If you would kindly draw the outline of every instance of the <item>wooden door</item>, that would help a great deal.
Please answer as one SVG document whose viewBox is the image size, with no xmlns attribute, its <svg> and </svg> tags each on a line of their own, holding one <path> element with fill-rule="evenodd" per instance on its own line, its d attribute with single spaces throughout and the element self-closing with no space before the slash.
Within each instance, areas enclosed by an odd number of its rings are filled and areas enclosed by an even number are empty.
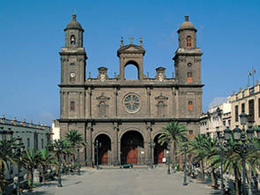
<svg viewBox="0 0 260 195">
<path fill-rule="evenodd" d="M 129 164 L 137 164 L 138 158 L 138 148 L 134 146 L 132 147 L 131 148 L 127 154 L 127 159 L 126 163 Z"/>
</svg>

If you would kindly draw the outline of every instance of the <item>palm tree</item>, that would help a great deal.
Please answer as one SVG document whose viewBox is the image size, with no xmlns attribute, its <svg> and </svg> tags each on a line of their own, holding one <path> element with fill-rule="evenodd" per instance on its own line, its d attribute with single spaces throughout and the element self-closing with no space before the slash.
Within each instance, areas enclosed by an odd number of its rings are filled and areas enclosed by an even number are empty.
<svg viewBox="0 0 260 195">
<path fill-rule="evenodd" d="M 54 153 L 50 152 L 49 153 L 46 149 L 42 149 L 40 152 L 40 159 L 39 163 L 40 163 L 42 170 L 41 168 L 41 173 L 43 181 L 44 182 L 46 182 L 45 175 L 46 171 L 46 167 L 47 168 L 51 165 L 56 165 L 57 163 L 57 161 Z"/>
<path fill-rule="evenodd" d="M 40 163 L 41 155 L 40 151 L 34 150 L 28 150 L 24 152 L 22 158 L 22 166 L 28 170 L 28 183 L 29 187 L 32 187 L 33 185 L 33 173 L 34 169 L 38 167 L 39 163 Z"/>
<path fill-rule="evenodd" d="M 66 140 L 68 140 L 71 144 L 72 148 L 76 151 L 76 145 L 81 145 L 85 146 L 85 144 L 82 134 L 81 134 L 76 130 L 71 130 L 70 132 L 66 134 Z M 76 160 L 76 154 L 74 153 L 72 154 L 72 158 L 73 164 L 74 164 Z"/>
<path fill-rule="evenodd" d="M 193 159 L 196 163 L 200 162 L 200 170 L 201 168 L 200 174 L 200 178 L 203 182 L 204 178 L 204 161 L 205 159 L 208 155 L 206 148 L 206 142 L 208 142 L 210 138 L 203 135 L 198 135 L 193 138 L 195 139 L 190 139 L 188 143 L 188 152 L 192 154 L 193 154 Z"/>
<path fill-rule="evenodd" d="M 6 178 L 5 177 L 4 173 L 7 168 L 8 170 L 8 163 L 6 162 L 12 162 L 14 161 L 14 157 L 12 151 L 12 147 L 16 145 L 16 138 L 12 138 L 11 140 L 4 140 L 0 141 L 0 194 L 4 192 L 3 191 L 4 187 L 7 182 L 4 178 Z"/>
<path fill-rule="evenodd" d="M 159 136 L 158 141 L 162 146 L 165 143 L 173 142 L 174 144 L 174 148 L 173 152 L 174 162 L 177 163 L 177 155 L 176 155 L 178 143 L 181 141 L 184 141 L 188 139 L 187 130 L 185 126 L 184 125 L 177 122 L 169 122 L 166 127 L 163 127 L 163 133 Z"/>
</svg>

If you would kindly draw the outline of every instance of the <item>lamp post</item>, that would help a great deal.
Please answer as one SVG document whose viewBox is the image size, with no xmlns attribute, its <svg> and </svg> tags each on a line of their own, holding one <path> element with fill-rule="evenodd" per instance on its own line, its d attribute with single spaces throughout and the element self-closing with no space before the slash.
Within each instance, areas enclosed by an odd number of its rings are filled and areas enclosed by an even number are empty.
<svg viewBox="0 0 260 195">
<path fill-rule="evenodd" d="M 151 151 L 151 155 L 150 153 L 151 158 L 150 163 L 150 169 L 153 169 L 154 160 L 153 156 L 154 152 L 153 150 L 155 146 L 155 143 L 154 142 L 150 142 L 149 144 Z"/>
<path fill-rule="evenodd" d="M 243 170 L 242 174 L 243 182 L 243 186 L 242 190 L 243 194 L 246 194 L 247 190 L 246 189 L 246 166 L 245 164 L 247 155 L 249 151 L 254 150 L 259 150 L 259 148 L 255 148 L 252 144 L 248 143 L 246 143 L 247 140 L 250 141 L 253 139 L 254 135 L 254 130 L 250 127 L 249 127 L 246 132 L 244 125 L 245 126 L 247 122 L 247 116 L 245 113 L 241 113 L 240 116 L 240 122 L 243 128 L 241 129 L 237 127 L 233 130 L 233 133 L 235 141 L 239 141 L 243 142 L 240 144 L 236 144 L 234 148 L 240 155 L 242 159 L 242 164 Z M 231 131 L 228 129 L 224 130 L 225 138 L 228 142 L 231 138 Z M 259 126 L 256 132 L 258 141 L 260 140 L 260 129 Z M 249 194 L 251 193 L 252 195 L 252 191 L 250 187 L 249 189 Z M 249 188 L 250 186 L 250 180 L 249 182 Z"/>
<path fill-rule="evenodd" d="M 187 171 L 186 166 L 186 157 L 187 149 L 187 145 L 185 142 L 183 148 L 184 146 L 184 177 L 183 186 L 187 186 L 188 184 L 186 180 L 186 178 L 187 172 L 185 171 Z"/>
<path fill-rule="evenodd" d="M 77 153 L 78 153 L 77 157 L 78 171 L 78 175 L 80 175 L 80 166 L 81 168 L 80 161 L 80 144 L 78 144 L 77 147 Z"/>
<path fill-rule="evenodd" d="M 62 187 L 61 180 L 61 163 L 62 165 L 61 159 L 62 147 L 62 143 L 59 139 L 58 142 L 56 143 L 58 143 L 55 148 L 55 152 L 56 150 L 58 154 L 58 166 L 59 164 L 58 169 L 58 185 L 56 186 L 61 187 Z"/>
<path fill-rule="evenodd" d="M 20 178 L 19 180 L 20 176 L 20 159 L 23 151 L 25 147 L 24 146 L 22 142 L 20 141 L 22 140 L 21 137 L 17 137 L 16 139 L 18 142 L 18 144 L 16 146 L 12 147 L 12 151 L 17 157 L 17 195 L 20 195 Z"/>
<path fill-rule="evenodd" d="M 170 171 L 170 154 L 171 144 L 169 141 L 167 147 L 168 156 L 168 160 L 166 161 L 168 161 L 168 165 L 167 174 L 170 175 L 171 174 Z"/>
<path fill-rule="evenodd" d="M 218 136 L 218 142 L 216 146 L 220 155 L 220 163 L 221 161 L 220 170 L 221 186 L 221 195 L 224 195 L 224 186 L 223 171 L 223 165 L 224 149 L 225 151 L 224 144 L 224 136 L 221 136 L 219 133 Z M 228 130 L 230 131 L 229 128 Z"/>
<path fill-rule="evenodd" d="M 100 147 L 101 149 L 101 143 L 98 142 L 98 138 L 95 143 L 96 153 L 96 161 L 97 159 L 96 166 L 97 171 L 99 168 L 99 155 L 98 151 Z"/>
</svg>

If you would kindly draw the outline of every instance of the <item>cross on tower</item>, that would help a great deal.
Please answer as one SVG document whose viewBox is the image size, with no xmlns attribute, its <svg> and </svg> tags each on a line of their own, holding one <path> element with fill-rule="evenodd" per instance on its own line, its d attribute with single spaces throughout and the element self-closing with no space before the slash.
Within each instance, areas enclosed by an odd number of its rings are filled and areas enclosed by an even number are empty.
<svg viewBox="0 0 260 195">
<path fill-rule="evenodd" d="M 132 36 L 128 38 L 130 39 L 130 44 L 134 44 L 133 43 L 134 36 L 133 38 Z"/>
</svg>

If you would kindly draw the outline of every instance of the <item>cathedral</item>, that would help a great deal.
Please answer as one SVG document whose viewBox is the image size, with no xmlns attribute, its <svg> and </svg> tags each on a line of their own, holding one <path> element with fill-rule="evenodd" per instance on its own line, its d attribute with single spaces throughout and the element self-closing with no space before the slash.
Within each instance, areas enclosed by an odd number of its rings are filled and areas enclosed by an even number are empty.
<svg viewBox="0 0 260 195">
<path fill-rule="evenodd" d="M 121 43 L 117 53 L 119 60 L 119 74 L 112 77 L 108 75 L 106 67 L 98 67 L 98 76 L 86 78 L 87 54 L 83 45 L 83 36 L 84 30 L 81 25 L 76 19 L 76 15 L 73 15 L 65 30 L 65 46 L 60 49 L 61 65 L 60 100 L 60 132 L 62 139 L 70 130 L 76 130 L 82 134 L 87 144 L 81 151 L 81 163 L 85 165 L 103 164 L 108 165 L 131 164 L 148 164 L 152 163 L 156 164 L 163 163 L 167 150 L 167 146 L 158 144 L 158 138 L 162 132 L 162 128 L 166 126 L 169 122 L 176 121 L 187 126 L 189 137 L 199 134 L 199 123 L 202 105 L 201 60 L 202 52 L 196 45 L 196 29 L 187 16 L 178 30 L 178 47 L 173 57 L 175 72 L 175 78 L 167 78 L 165 74 L 165 67 L 160 67 L 156 68 L 156 76 L 151 78 L 143 73 L 143 61 L 146 51 L 143 47 L 141 38 L 139 45 L 135 45 L 132 41 L 128 45 L 124 45 L 122 38 Z M 134 65 L 137 69 L 138 75 L 137 79 L 126 79 L 125 68 L 129 65 Z M 171 150 L 174 149 L 172 144 Z M 168 154 L 172 155 L 172 151 Z"/>
</svg>

